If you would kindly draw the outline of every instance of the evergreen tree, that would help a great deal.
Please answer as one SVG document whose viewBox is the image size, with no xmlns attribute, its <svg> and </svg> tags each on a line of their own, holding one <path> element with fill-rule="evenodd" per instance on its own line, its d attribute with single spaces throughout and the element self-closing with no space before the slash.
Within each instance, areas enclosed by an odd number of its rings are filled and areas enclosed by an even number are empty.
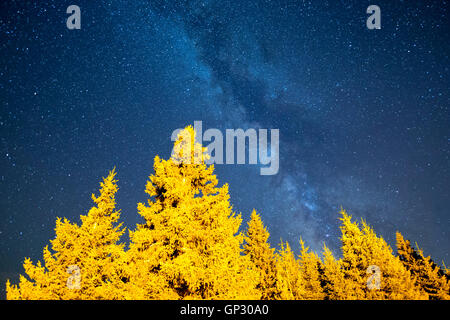
<svg viewBox="0 0 450 320">
<path fill-rule="evenodd" d="M 301 281 L 300 269 L 300 265 L 295 256 L 288 243 L 286 242 L 284 245 L 283 241 L 280 245 L 281 247 L 277 255 L 277 290 L 279 291 L 281 300 L 298 300 L 305 295 L 303 287 L 303 283 Z"/>
<path fill-rule="evenodd" d="M 341 260 L 337 260 L 333 255 L 330 249 L 324 244 L 323 253 L 323 266 L 321 274 L 321 282 L 323 290 L 325 294 L 325 299 L 330 300 L 351 300 L 356 299 L 356 295 L 349 289 L 348 280 L 345 279 L 345 276 L 341 266 L 342 262 Z"/>
<path fill-rule="evenodd" d="M 7 283 L 7 299 L 123 299 L 122 288 L 124 284 L 122 269 L 124 250 L 123 244 L 118 244 L 119 239 L 124 232 L 121 228 L 121 224 L 117 224 L 120 214 L 115 208 L 115 194 L 118 189 L 115 178 L 116 173 L 113 169 L 101 184 L 100 196 L 91 195 L 96 206 L 89 210 L 88 214 L 81 216 L 81 226 L 64 219 L 57 218 L 55 231 L 56 235 L 55 239 L 50 240 L 53 253 L 46 246 L 43 251 L 44 265 L 39 261 L 35 266 L 29 258 L 25 259 L 24 268 L 29 280 L 21 274 L 19 287 Z"/>
<path fill-rule="evenodd" d="M 143 298 L 184 299 L 255 299 L 259 297 L 256 288 L 258 277 L 257 272 L 252 270 L 248 257 L 242 254 L 243 235 L 238 232 L 241 222 L 241 217 L 233 212 L 229 202 L 228 184 L 218 187 L 217 177 L 213 174 L 214 166 L 207 166 L 204 161 L 206 148 L 195 142 L 195 130 L 190 126 L 180 132 L 174 146 L 173 156 L 168 160 L 162 160 L 156 156 L 154 163 L 154 173 L 147 184 L 146 192 L 149 196 L 148 204 L 138 204 L 138 212 L 146 221 L 130 234 L 131 242 L 129 252 L 131 267 L 140 270 L 129 283 L 159 283 L 159 289 L 149 288 L 143 291 Z"/>
<path fill-rule="evenodd" d="M 279 298 L 279 294 L 276 282 L 277 278 L 276 261 L 274 250 L 267 241 L 270 235 L 263 224 L 260 215 L 253 210 L 250 221 L 248 223 L 247 233 L 245 238 L 244 253 L 249 256 L 252 263 L 259 274 L 259 279 L 257 287 L 261 293 L 260 299 L 265 300 L 271 300 Z"/>
<path fill-rule="evenodd" d="M 321 275 L 323 267 L 319 257 L 313 252 L 308 250 L 310 249 L 305 246 L 304 242 L 301 238 L 300 242 L 301 250 L 299 257 L 301 282 L 303 286 L 303 294 L 301 297 L 302 300 L 321 300 L 325 298 L 325 294 L 322 287 L 322 282 Z"/>
<path fill-rule="evenodd" d="M 425 257 L 422 250 L 420 249 L 415 250 L 411 245 L 409 240 L 405 240 L 401 233 L 397 231 L 396 235 L 398 255 L 403 264 L 416 278 L 417 282 L 424 291 L 428 293 L 431 300 L 450 300 L 450 277 L 437 265 L 433 262 L 429 256 Z"/>
<path fill-rule="evenodd" d="M 354 292 L 357 299 L 392 299 L 396 300 L 409 299 L 428 299 L 427 295 L 420 287 L 416 286 L 415 281 L 410 272 L 404 267 L 399 258 L 394 256 L 392 250 L 384 240 L 376 235 L 372 228 L 363 221 L 361 229 L 356 222 L 351 222 L 351 217 L 342 209 L 341 214 L 342 225 L 341 227 L 342 235 L 343 265 L 345 276 L 351 282 L 346 282 L 353 287 L 349 289 Z M 380 286 L 374 285 L 370 281 L 375 278 Z M 372 275 L 370 271 L 376 271 Z"/>
</svg>

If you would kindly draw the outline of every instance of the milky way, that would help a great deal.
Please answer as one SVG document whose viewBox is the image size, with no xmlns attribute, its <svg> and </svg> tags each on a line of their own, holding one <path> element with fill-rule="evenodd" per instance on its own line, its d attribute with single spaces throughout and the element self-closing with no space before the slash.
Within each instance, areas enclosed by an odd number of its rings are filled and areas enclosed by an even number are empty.
<svg viewBox="0 0 450 320">
<path fill-rule="evenodd" d="M 0 281 L 10 278 L 15 282 L 25 256 L 41 260 L 42 249 L 54 235 L 55 218 L 63 216 L 77 222 L 91 205 L 90 194 L 97 191 L 100 179 L 115 166 L 118 172 L 119 186 L 118 203 L 125 225 L 132 229 L 140 219 L 135 205 L 146 200 L 144 189 L 156 153 L 165 159 L 170 156 L 172 131 L 201 119 L 204 129 L 251 128 L 280 129 L 280 172 L 273 176 L 261 176 L 257 165 L 217 165 L 216 170 L 220 183 L 229 183 L 233 208 L 247 220 L 252 209 L 257 209 L 271 233 L 270 241 L 276 247 L 281 239 L 289 241 L 297 252 L 300 236 L 315 250 L 320 250 L 325 241 L 339 256 L 339 228 L 338 211 L 341 206 L 358 219 L 363 218 L 392 245 L 396 229 L 417 243 L 438 262 L 445 260 L 448 265 L 450 188 L 450 148 L 448 3 L 444 1 L 379 1 L 375 3 L 350 1 L 72 1 L 81 8 L 81 30 L 67 30 L 67 4 L 56 1 L 40 1 L 36 4 L 8 1 L 1 2 L 0 124 L 1 212 L 0 227 Z M 371 3 L 381 7 L 381 30 L 368 30 L 366 9 Z"/>
</svg>

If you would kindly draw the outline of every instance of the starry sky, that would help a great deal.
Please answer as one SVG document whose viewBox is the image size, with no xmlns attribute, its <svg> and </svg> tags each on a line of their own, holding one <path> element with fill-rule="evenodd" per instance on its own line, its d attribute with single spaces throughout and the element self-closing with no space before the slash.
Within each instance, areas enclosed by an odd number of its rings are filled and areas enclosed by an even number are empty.
<svg viewBox="0 0 450 320">
<path fill-rule="evenodd" d="M 300 236 L 314 250 L 320 250 L 324 241 L 339 255 L 339 210 L 341 206 L 356 218 L 363 218 L 393 246 L 396 229 L 425 250 L 436 262 L 449 264 L 450 188 L 449 6 L 447 1 L 276 1 L 242 0 L 166 1 L 160 0 L 112 1 L 1 1 L 0 8 L 0 277 L 2 298 L 7 277 L 17 282 L 24 257 L 42 260 L 42 249 L 54 235 L 55 217 L 66 217 L 75 222 L 92 206 L 90 195 L 98 190 L 98 182 L 115 166 L 118 172 L 119 188 L 117 200 L 124 224 L 132 230 L 141 221 L 135 204 L 146 201 L 145 183 L 152 170 L 154 156 L 170 157 L 172 131 L 201 119 L 204 129 L 266 128 L 280 129 L 280 169 L 277 175 L 261 176 L 257 165 L 217 165 L 216 170 L 220 183 L 229 183 L 233 209 L 242 214 L 245 223 L 254 207 L 260 213 L 271 234 L 270 241 L 276 247 L 281 239 L 289 241 L 297 252 Z M 81 30 L 68 30 L 66 8 L 73 3 L 81 7 Z M 366 9 L 371 3 L 381 7 L 381 30 L 368 30 Z"/>
</svg>

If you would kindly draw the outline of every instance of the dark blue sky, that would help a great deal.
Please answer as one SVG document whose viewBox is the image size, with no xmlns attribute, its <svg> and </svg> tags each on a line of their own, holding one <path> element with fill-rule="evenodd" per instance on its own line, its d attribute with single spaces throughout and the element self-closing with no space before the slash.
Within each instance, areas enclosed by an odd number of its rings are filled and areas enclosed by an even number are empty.
<svg viewBox="0 0 450 320">
<path fill-rule="evenodd" d="M 252 208 L 259 210 L 275 244 L 287 239 L 297 251 L 300 235 L 314 250 L 319 250 L 324 240 L 339 255 L 338 211 L 341 205 L 357 218 L 364 218 L 392 245 L 397 229 L 439 263 L 443 260 L 449 264 L 450 188 L 449 7 L 447 1 L 159 1 L 75 1 L 2 1 L 0 27 L 0 176 L 0 283 L 9 277 L 16 281 L 24 257 L 42 259 L 42 249 L 54 235 L 55 217 L 64 216 L 75 222 L 92 206 L 90 194 L 98 190 L 98 182 L 116 165 L 119 184 L 118 204 L 125 225 L 132 229 L 140 220 L 135 203 L 146 201 L 144 187 L 156 154 L 166 159 L 170 156 L 172 131 L 201 119 L 204 128 L 280 128 L 280 172 L 273 176 L 260 176 L 258 166 L 216 165 L 219 182 L 230 184 L 231 202 L 247 221 Z M 366 9 L 371 3 L 381 7 L 382 30 L 368 30 Z M 81 30 L 68 30 L 66 9 L 71 3 L 81 7 Z"/>
</svg>

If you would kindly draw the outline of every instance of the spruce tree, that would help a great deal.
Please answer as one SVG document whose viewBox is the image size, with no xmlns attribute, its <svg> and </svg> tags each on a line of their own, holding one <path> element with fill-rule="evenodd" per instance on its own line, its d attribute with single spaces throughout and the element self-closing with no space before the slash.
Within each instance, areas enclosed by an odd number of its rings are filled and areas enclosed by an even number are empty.
<svg viewBox="0 0 450 320">
<path fill-rule="evenodd" d="M 377 236 L 371 227 L 364 220 L 361 227 L 355 222 L 351 222 L 351 217 L 342 209 L 341 214 L 342 225 L 341 227 L 342 235 L 343 265 L 345 276 L 351 282 L 348 282 L 357 299 L 391 299 L 395 300 L 410 299 L 414 300 L 419 299 L 428 299 L 428 295 L 419 287 L 415 283 L 415 281 L 410 272 L 404 267 L 399 258 L 394 256 L 391 248 L 382 238 Z M 379 287 L 370 282 L 374 278 L 378 278 L 379 282 Z M 378 270 L 375 274 L 371 274 L 370 271 Z"/>
<path fill-rule="evenodd" d="M 429 256 L 425 257 L 422 250 L 420 249 L 415 250 L 411 245 L 409 240 L 405 240 L 401 233 L 397 231 L 396 235 L 397 245 L 397 252 L 399 257 L 403 264 L 411 273 L 415 277 L 417 282 L 424 291 L 427 292 L 431 300 L 450 300 L 450 277 L 438 265 L 433 262 Z"/>
<path fill-rule="evenodd" d="M 281 300 L 300 300 L 304 296 L 304 292 L 303 285 L 300 273 L 300 266 L 298 261 L 295 257 L 294 253 L 287 242 L 284 245 L 283 241 L 280 245 L 280 249 L 277 254 L 277 290 L 279 291 Z"/>
<path fill-rule="evenodd" d="M 155 174 L 151 175 L 146 187 L 146 192 L 149 196 L 148 203 L 138 205 L 139 214 L 145 219 L 145 223 L 139 225 L 130 235 L 129 257 L 132 267 L 142 271 L 135 275 L 132 282 L 139 283 L 153 282 L 159 284 L 158 293 L 152 288 L 142 294 L 150 297 L 168 299 L 258 299 L 256 287 L 258 276 L 256 271 L 252 270 L 249 258 L 242 254 L 243 235 L 239 231 L 241 216 L 233 212 L 229 201 L 228 184 L 218 187 L 218 181 L 214 173 L 214 165 L 207 166 L 205 162 L 206 148 L 195 142 L 195 130 L 190 126 L 180 132 L 174 146 L 174 152 L 170 160 L 163 160 L 156 156 L 154 163 Z"/>
<path fill-rule="evenodd" d="M 274 251 L 276 249 L 271 248 L 268 239 L 270 235 L 263 223 L 259 214 L 258 215 L 254 209 L 249 222 L 247 232 L 245 239 L 244 252 L 250 259 L 254 267 L 259 272 L 259 279 L 257 287 L 261 294 L 260 299 L 265 300 L 271 300 L 279 298 L 279 294 L 276 283 L 277 279 L 276 260 Z"/>
<path fill-rule="evenodd" d="M 301 282 L 303 286 L 303 294 L 301 297 L 302 300 L 321 300 L 325 298 L 325 294 L 322 286 L 321 277 L 321 273 L 323 268 L 322 263 L 320 259 L 314 252 L 310 251 L 308 247 L 306 247 L 304 242 L 301 238 L 300 243 L 301 250 L 299 257 Z"/>
<path fill-rule="evenodd" d="M 42 299 L 123 299 L 122 289 L 125 281 L 122 267 L 124 255 L 124 245 L 117 243 L 124 232 L 118 222 L 121 213 L 115 210 L 115 194 L 118 189 L 114 169 L 102 182 L 99 196 L 92 195 L 92 199 L 96 205 L 90 209 L 87 215 L 81 215 L 81 226 L 66 219 L 58 218 L 56 222 L 56 237 L 51 241 L 51 250 L 46 246 L 43 251 L 44 265 L 39 261 L 35 266 L 29 258 L 25 259 L 24 268 L 29 280 L 21 274 L 19 286 L 7 284 L 7 299 L 29 299 L 33 300 Z"/>
<path fill-rule="evenodd" d="M 353 292 L 349 290 L 348 280 L 346 280 L 342 267 L 342 261 L 335 258 L 332 253 L 330 249 L 324 244 L 323 251 L 323 261 L 321 273 L 321 282 L 323 290 L 325 294 L 325 299 L 330 300 L 350 300 L 357 299 Z"/>
</svg>

